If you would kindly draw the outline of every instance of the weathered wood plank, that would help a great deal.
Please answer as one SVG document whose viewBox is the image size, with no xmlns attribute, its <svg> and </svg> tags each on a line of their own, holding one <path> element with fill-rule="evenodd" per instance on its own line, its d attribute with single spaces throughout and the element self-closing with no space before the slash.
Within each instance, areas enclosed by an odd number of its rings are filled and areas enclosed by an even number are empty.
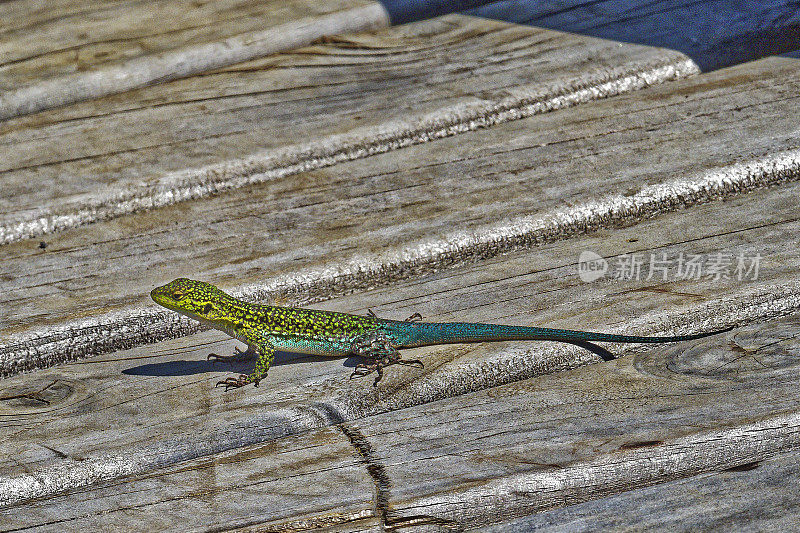
<svg viewBox="0 0 800 533">
<path fill-rule="evenodd" d="M 264 298 L 272 289 L 298 293 L 302 301 L 372 285 L 542 241 L 557 239 L 594 228 L 634 222 L 666 210 L 797 178 L 800 160 L 794 151 L 798 130 L 795 115 L 800 74 L 796 61 L 775 59 L 586 106 L 533 117 L 317 171 L 261 183 L 220 196 L 69 231 L 54 237 L 44 252 L 31 240 L 2 247 L 5 290 L 0 298 L 5 333 L 19 333 L 2 348 L 4 373 L 186 331 L 186 326 L 157 313 L 146 297 L 152 287 L 177 276 L 200 277 L 227 287 L 258 282 L 246 295 Z M 53 331 L 78 315 L 86 321 Z"/>
<path fill-rule="evenodd" d="M 596 358 L 573 347 L 544 343 L 438 347 L 409 353 L 426 361 L 424 372 L 393 368 L 380 388 L 346 380 L 353 361 L 282 356 L 264 387 L 223 394 L 211 388 L 223 369 L 203 361 L 206 352 L 230 349 L 232 343 L 213 331 L 4 379 L 0 396 L 0 501 L 4 528 L 39 525 L 44 529 L 123 527 L 135 518 L 148 529 L 220 529 L 251 525 L 286 529 L 378 527 L 381 519 L 416 519 L 417 526 L 447 520 L 474 525 L 631 491 L 665 481 L 761 460 L 800 446 L 800 413 L 795 399 L 797 316 L 764 322 L 799 309 L 796 199 L 800 191 L 795 120 L 798 73 L 778 60 L 595 106 L 547 120 L 521 120 L 443 141 L 288 178 L 280 176 L 219 196 L 60 233 L 45 253 L 24 240 L 1 250 L 8 286 L 1 306 L 21 317 L 9 361 L 27 349 L 28 364 L 54 363 L 53 353 L 68 357 L 187 331 L 186 326 L 146 308 L 135 322 L 139 295 L 174 270 L 228 284 L 261 283 L 242 292 L 259 297 L 282 290 L 306 300 L 392 282 L 393 287 L 329 301 L 322 307 L 402 318 L 416 310 L 433 319 L 482 320 L 647 333 L 668 333 L 749 323 L 728 336 L 672 346 L 625 349 L 617 363 L 576 368 Z M 572 263 L 587 248 L 609 257 L 622 253 L 762 255 L 758 279 L 579 282 Z M 598 227 L 593 235 L 530 248 Z M 648 221 L 648 217 L 686 205 L 693 207 Z M 397 281 L 427 272 L 425 279 Z M 461 268 L 435 272 L 456 262 Z M 689 117 L 680 127 L 674 116 Z"/>
<path fill-rule="evenodd" d="M 369 482 L 362 477 L 368 468 L 377 491 L 377 513 L 393 520 L 443 521 L 473 527 L 532 512 L 564 506 L 665 481 L 745 465 L 800 447 L 800 401 L 796 396 L 800 322 L 796 316 L 759 327 L 744 328 L 728 336 L 705 340 L 695 347 L 654 348 L 604 365 L 594 365 L 374 416 L 340 426 L 347 443 L 331 428 L 178 465 L 141 476 L 82 490 L 81 495 L 37 500 L 18 507 L 8 525 L 45 523 L 56 518 L 61 526 L 75 527 L 82 523 L 117 524 L 130 515 L 168 530 L 293 521 L 313 517 L 320 521 L 336 513 L 347 518 L 368 517 L 371 507 L 364 496 Z M 760 363 L 720 374 L 716 364 L 739 357 L 745 349 Z M 360 480 L 352 457 L 357 453 L 365 459 Z M 356 494 L 343 489 L 358 480 Z"/>
<path fill-rule="evenodd" d="M 19 0 L 0 4 L 0 33 L 4 36 L 0 50 L 4 58 L 0 68 L 0 89 L 7 91 L 42 79 L 94 68 L 107 63 L 145 55 L 153 55 L 185 45 L 219 41 L 240 33 L 259 30 L 312 15 L 321 15 L 367 4 L 362 0 L 325 0 L 321 2 L 294 0 L 283 2 L 247 2 L 240 0 L 225 0 L 203 3 L 180 0 L 145 2 L 136 1 L 108 0 L 90 5 L 76 0 L 59 0 L 43 4 L 29 0 Z"/>
<path fill-rule="evenodd" d="M 384 465 L 394 487 L 395 511 L 398 515 L 422 514 L 469 523 L 491 523 L 500 518 L 562 506 L 671 479 L 748 464 L 800 446 L 800 416 L 796 394 L 797 342 L 798 322 L 795 318 L 770 325 L 768 334 L 749 327 L 725 339 L 714 339 L 694 348 L 658 349 L 603 365 L 595 365 L 370 418 L 356 424 L 375 451 L 376 460 Z M 740 354 L 745 347 L 755 357 L 766 356 L 762 363 L 719 376 L 715 365 Z"/>
<path fill-rule="evenodd" d="M 374 484 L 360 458 L 345 435 L 336 428 L 327 428 L 302 436 L 295 436 L 179 464 L 154 474 L 133 477 L 79 490 L 23 508 L 15 507 L 0 513 L 0 528 L 6 530 L 15 528 L 60 531 L 68 530 L 187 531 L 226 529 L 262 522 L 266 519 L 277 521 L 310 517 L 309 524 L 320 526 L 374 517 Z M 116 502 L 112 510 L 106 507 L 109 498 Z"/>
<path fill-rule="evenodd" d="M 325 35 L 371 30 L 389 25 L 388 17 L 381 5 L 367 0 L 330 0 L 313 3 L 305 1 L 245 3 L 235 0 L 218 2 L 104 2 L 94 7 L 68 1 L 40 10 L 31 2 L 12 2 L 0 7 L 0 33 L 6 37 L 0 50 L 6 57 L 0 66 L 0 120 L 209 71 L 213 69 L 307 45 Z"/>
<path fill-rule="evenodd" d="M 0 141 L 5 147 L 0 169 L 5 191 L 0 201 L 0 243 L 42 234 L 156 206 L 165 205 L 353 159 L 627 91 L 698 72 L 690 61 L 674 52 L 616 43 L 478 19 L 453 16 L 369 34 L 354 35 L 288 53 L 244 63 L 199 76 L 0 123 Z"/>
<path fill-rule="evenodd" d="M 18 396 L 3 402 L 2 451 L 0 494 L 6 504 L 59 493 L 127 475 L 141 475 L 189 459 L 218 454 L 331 424 L 409 407 L 587 363 L 597 358 L 585 351 L 554 343 L 505 343 L 485 345 L 437 347 L 406 352 L 425 361 L 425 371 L 391 368 L 377 390 L 364 381 L 348 382 L 352 360 L 281 357 L 263 386 L 224 394 L 212 384 L 230 371 L 203 360 L 209 351 L 223 353 L 233 345 L 217 332 L 207 333 L 4 379 L 3 397 Z M 324 303 L 323 308 L 355 312 L 371 307 L 380 315 L 401 319 L 416 310 L 432 320 L 467 320 L 544 325 L 649 334 L 710 328 L 733 322 L 756 324 L 730 338 L 740 348 L 730 348 L 719 338 L 643 352 L 670 358 L 669 373 L 721 384 L 718 394 L 735 397 L 730 388 L 753 373 L 794 371 L 793 356 L 767 350 L 756 355 L 760 363 L 741 354 L 762 345 L 786 346 L 762 340 L 787 337 L 782 331 L 758 322 L 800 308 L 800 289 L 797 285 L 798 256 L 793 243 L 799 229 L 795 206 L 800 184 L 794 183 L 721 202 L 709 203 L 631 227 L 525 250 L 384 289 L 356 294 Z M 761 253 L 763 257 L 758 280 L 714 282 L 708 279 L 667 282 L 608 280 L 585 285 L 576 277 L 574 264 L 579 253 L 588 248 L 608 257 L 619 253 L 716 254 Z M 751 386 L 775 393 L 775 397 L 749 413 L 768 415 L 780 399 L 780 387 L 764 387 L 759 380 Z M 53 384 L 40 395 L 51 403 L 18 397 Z M 574 388 L 553 386 L 551 396 Z M 648 366 L 651 381 L 664 379 Z M 629 347 L 619 353 L 636 354 L 641 350 Z"/>
<path fill-rule="evenodd" d="M 623 493 L 609 497 L 534 515 L 491 527 L 486 531 L 518 532 L 535 531 L 585 531 L 634 529 L 651 531 L 702 530 L 734 530 L 785 531 L 796 529 L 800 520 L 798 513 L 800 498 L 797 481 L 800 471 L 800 452 L 790 452 L 769 459 L 748 464 L 736 469 L 702 475 Z"/>
</svg>

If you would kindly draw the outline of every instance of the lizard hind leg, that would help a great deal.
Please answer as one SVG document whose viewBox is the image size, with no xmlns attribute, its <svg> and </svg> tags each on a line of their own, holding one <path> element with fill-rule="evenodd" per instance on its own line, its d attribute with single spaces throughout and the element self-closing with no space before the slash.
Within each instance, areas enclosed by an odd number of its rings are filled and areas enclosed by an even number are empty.
<svg viewBox="0 0 800 533">
<path fill-rule="evenodd" d="M 398 364 L 423 368 L 423 363 L 418 360 L 403 360 L 397 348 L 397 341 L 382 331 L 371 331 L 355 338 L 351 344 L 351 352 L 355 355 L 366 358 L 367 362 L 358 364 L 351 375 L 351 379 L 355 377 L 363 377 L 374 372 L 378 374 L 372 386 L 376 386 L 383 376 L 383 368 L 394 364 Z"/>
<path fill-rule="evenodd" d="M 415 312 L 415 313 L 411 315 L 404 320 L 406 322 L 415 322 L 420 321 L 424 318 L 422 316 L 419 312 Z"/>
</svg>

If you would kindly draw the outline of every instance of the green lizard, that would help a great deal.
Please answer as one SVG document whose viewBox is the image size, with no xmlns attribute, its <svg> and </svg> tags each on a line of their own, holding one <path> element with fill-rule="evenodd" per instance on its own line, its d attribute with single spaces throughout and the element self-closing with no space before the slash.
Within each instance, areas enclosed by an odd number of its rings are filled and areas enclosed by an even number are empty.
<svg viewBox="0 0 800 533">
<path fill-rule="evenodd" d="M 545 328 L 474 323 L 428 323 L 416 321 L 420 316 L 416 314 L 405 321 L 380 319 L 373 314 L 362 316 L 327 311 L 253 304 L 234 298 L 209 283 L 180 278 L 151 291 L 154 302 L 224 332 L 248 345 L 248 350 L 232 357 L 209 354 L 209 359 L 229 361 L 245 356 L 259 355 L 253 373 L 220 381 L 228 390 L 252 383 L 256 385 L 266 376 L 276 350 L 328 356 L 358 355 L 366 358 L 367 363 L 358 364 L 351 377 L 377 372 L 374 386 L 381 380 L 385 366 L 399 364 L 423 367 L 419 360 L 403 360 L 397 349 L 449 343 L 466 343 L 517 340 L 544 340 L 567 342 L 590 350 L 607 361 L 614 358 L 613 354 L 592 342 L 661 343 L 693 340 L 727 331 L 731 329 L 691 335 L 663 337 L 645 337 Z"/>
</svg>

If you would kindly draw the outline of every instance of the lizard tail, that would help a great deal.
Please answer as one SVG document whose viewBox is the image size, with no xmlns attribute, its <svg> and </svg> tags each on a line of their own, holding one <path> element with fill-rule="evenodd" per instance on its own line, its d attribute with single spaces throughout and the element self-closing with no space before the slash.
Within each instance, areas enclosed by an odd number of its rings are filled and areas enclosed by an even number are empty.
<svg viewBox="0 0 800 533">
<path fill-rule="evenodd" d="M 593 342 L 647 343 L 663 343 L 693 340 L 729 331 L 732 327 L 714 331 L 689 335 L 669 336 L 637 336 L 559 329 L 474 323 L 442 323 L 396 322 L 387 327 L 404 347 L 413 347 L 447 343 L 465 343 L 519 340 L 544 340 L 566 342 L 589 348 L 585 344 Z M 604 349 L 591 345 L 596 348 Z"/>
</svg>

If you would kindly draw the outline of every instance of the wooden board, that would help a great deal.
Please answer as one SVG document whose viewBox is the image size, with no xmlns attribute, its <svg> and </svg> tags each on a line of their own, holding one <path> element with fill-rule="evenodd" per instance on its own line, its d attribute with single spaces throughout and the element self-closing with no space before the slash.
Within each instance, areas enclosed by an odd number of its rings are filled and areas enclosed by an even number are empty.
<svg viewBox="0 0 800 533">
<path fill-rule="evenodd" d="M 13 194 L 1 227 L 38 223 L 44 237 L 28 238 L 19 232 L 0 247 L 0 369 L 11 376 L 0 382 L 0 528 L 290 531 L 326 528 L 333 531 L 380 530 L 386 525 L 430 530 L 495 524 L 524 529 L 539 518 L 564 528 L 607 501 L 625 514 L 596 513 L 597 528 L 644 525 L 640 503 L 659 498 L 652 524 L 682 502 L 677 484 L 711 492 L 707 479 L 732 468 L 751 472 L 783 498 L 756 501 L 742 481 L 718 500 L 742 494 L 776 519 L 700 510 L 680 522 L 690 529 L 712 523 L 796 528 L 793 461 L 798 450 L 797 355 L 800 256 L 796 250 L 800 164 L 796 115 L 800 66 L 792 59 L 773 59 L 658 86 L 650 85 L 696 71 L 682 56 L 644 48 L 633 49 L 456 16 L 373 34 L 354 36 L 180 81 L 1 123 L 12 167 L 3 175 Z M 220 332 L 205 331 L 156 307 L 146 298 L 151 287 L 181 275 L 207 279 L 256 301 L 277 297 L 330 309 L 402 319 L 417 311 L 433 321 L 483 321 L 650 335 L 684 333 L 736 325 L 729 333 L 697 341 L 659 346 L 609 345 L 621 359 L 600 365 L 596 355 L 571 345 L 542 342 L 439 346 L 407 351 L 405 357 L 423 359 L 425 369 L 390 368 L 379 387 L 349 377 L 357 360 L 279 354 L 263 386 L 224 393 L 214 383 L 249 366 L 207 362 L 208 352 L 231 353 L 235 343 Z M 693 253 L 705 261 L 759 258 L 758 275 L 678 277 L 674 264 Z M 663 275 L 614 278 L 622 258 L 673 262 Z M 608 260 L 609 274 L 591 284 L 580 280 L 575 265 L 583 251 Z M 275 120 L 278 102 L 297 123 Z"/>
<path fill-rule="evenodd" d="M 647 354 L 495 388 L 455 399 L 372 417 L 354 424 L 374 450 L 376 461 L 384 465 L 392 486 L 393 511 L 397 516 L 426 515 L 472 527 L 501 519 L 572 504 L 669 480 L 754 463 L 799 446 L 800 413 L 792 391 L 796 389 L 797 319 L 768 326 L 772 336 L 751 330 L 747 345 L 756 357 L 764 348 L 771 352 L 763 366 L 739 369 L 738 375 L 714 376 L 715 365 L 742 349 L 736 338 L 709 340 L 699 347 L 650 350 Z M 798 502 L 789 498 L 781 507 L 790 508 Z M 766 346 L 767 342 L 779 345 L 773 350 Z M 787 515 L 794 530 L 797 521 Z"/>
<path fill-rule="evenodd" d="M 690 60 L 675 52 L 593 39 L 472 18 L 453 16 L 367 34 L 351 35 L 298 50 L 224 68 L 207 74 L 0 123 L 0 141 L 5 147 L 0 173 L 5 192 L 0 201 L 0 242 L 8 242 L 191 199 L 258 182 L 280 181 L 285 176 L 416 144 L 501 122 L 626 92 L 697 72 Z"/>
<path fill-rule="evenodd" d="M 796 529 L 800 518 L 797 511 L 800 500 L 796 480 L 800 472 L 800 453 L 789 452 L 767 459 L 745 464 L 741 466 L 631 491 L 581 504 L 525 517 L 518 520 L 497 525 L 486 530 L 507 532 L 546 531 L 572 531 L 640 529 L 668 531 L 690 527 L 703 530 L 716 530 L 723 529 L 775 531 Z"/>
<path fill-rule="evenodd" d="M 231 288 L 257 282 L 242 294 L 259 299 L 283 290 L 301 303 L 414 275 L 539 242 L 558 239 L 595 228 L 628 224 L 667 210 L 796 178 L 798 161 L 795 152 L 798 130 L 794 115 L 800 72 L 795 61 L 774 59 L 605 101 L 532 117 L 315 171 L 256 184 L 223 195 L 85 227 L 55 235 L 43 251 L 35 239 L 3 246 L 3 271 L 9 285 L 2 298 L 7 333 L 17 333 L 0 350 L 4 373 L 174 335 L 189 327 L 156 309 L 146 297 L 153 287 L 178 276 L 197 277 Z"/>
<path fill-rule="evenodd" d="M 347 446 L 331 448 L 334 463 L 313 467 L 312 477 L 286 477 L 269 465 L 270 457 L 285 457 L 291 472 L 309 453 L 323 453 L 313 442 L 338 442 L 327 426 L 344 421 L 371 446 L 391 482 L 389 501 L 396 516 L 429 515 L 450 520 L 485 520 L 500 503 L 490 498 L 466 510 L 455 503 L 500 487 L 554 482 L 557 472 L 588 473 L 585 486 L 557 490 L 548 499 L 511 494 L 509 513 L 521 514 L 754 461 L 796 446 L 790 414 L 796 407 L 796 315 L 772 324 L 763 320 L 798 309 L 798 257 L 790 244 L 798 231 L 795 203 L 800 184 L 762 190 L 728 201 L 698 206 L 631 227 L 525 250 L 391 287 L 327 301 L 323 308 L 361 312 L 371 306 L 380 315 L 400 318 L 417 309 L 431 320 L 466 319 L 649 333 L 708 328 L 735 321 L 751 325 L 728 334 L 692 343 L 619 351 L 627 356 L 614 363 L 565 370 L 597 359 L 593 355 L 556 343 L 502 343 L 476 346 L 451 346 L 407 351 L 427 363 L 424 372 L 393 367 L 379 388 L 347 379 L 353 361 L 282 356 L 262 387 L 223 394 L 213 383 L 228 372 L 203 360 L 209 350 L 231 350 L 223 335 L 212 332 L 5 379 L 5 396 L 42 389 L 56 382 L 35 398 L 5 400 L 6 417 L 0 496 L 5 504 L 21 509 L 18 520 L 108 520 L 112 525 L 129 505 L 119 510 L 112 504 L 124 499 L 146 523 L 189 506 L 195 519 L 221 526 L 269 521 L 380 519 L 368 498 L 315 500 L 299 485 L 365 487 L 369 482 L 343 481 L 357 475 L 351 458 L 361 452 Z M 664 282 L 607 280 L 586 284 L 577 279 L 574 262 L 579 252 L 736 254 L 758 250 L 764 255 L 758 280 Z M 197 489 L 210 464 L 223 464 L 227 481 L 212 490 Z M 262 489 L 238 496 L 245 481 L 235 473 L 266 472 Z M 306 494 L 278 513 L 268 502 L 280 501 L 280 493 Z M 225 498 L 229 488 L 241 505 L 215 512 L 215 497 Z M 268 443 L 287 437 L 292 452 L 274 454 Z M 450 451 L 428 464 L 422 458 L 428 450 Z M 160 484 L 179 487 L 164 501 Z M 644 462 L 662 465 L 658 473 L 641 468 Z M 694 451 L 690 464 L 675 460 Z M 660 439 L 659 447 L 636 444 Z M 607 461 L 623 460 L 616 471 Z M 733 444 L 744 433 L 748 444 Z M 340 491 L 338 498 L 360 492 Z"/>
<path fill-rule="evenodd" d="M 4 3 L 0 8 L 0 31 L 4 36 L 2 49 L 4 60 L 0 68 L 0 89 L 7 91 L 47 78 L 93 69 L 108 63 L 148 55 L 154 55 L 186 45 L 217 41 L 245 32 L 259 30 L 291 20 L 333 12 L 366 4 L 358 0 L 327 0 L 320 2 L 293 0 L 286 2 L 250 2 L 239 0 L 225 0 L 205 3 L 182 0 L 173 1 L 133 2 L 111 0 L 90 4 L 74 0 L 58 0 L 44 5 L 27 0 Z"/>
<path fill-rule="evenodd" d="M 45 524 L 57 518 L 59 527 L 79 527 L 83 524 L 121 525 L 127 519 L 168 529 L 286 523 L 322 524 L 381 517 L 474 526 L 626 491 L 671 479 L 751 465 L 798 446 L 799 419 L 791 391 L 796 390 L 796 361 L 785 364 L 796 351 L 797 321 L 774 325 L 771 332 L 780 336 L 779 348 L 770 350 L 767 364 L 715 379 L 704 373 L 709 348 L 716 357 L 738 356 L 736 340 L 707 341 L 701 351 L 684 348 L 659 349 L 611 363 L 521 382 L 409 409 L 378 415 L 334 429 L 325 429 L 163 468 L 151 473 L 81 488 L 71 493 L 15 506 L 14 518 L 6 520 L 6 526 Z M 692 361 L 699 372 L 682 372 L 671 363 L 676 358 Z M 797 501 L 789 497 L 773 504 L 776 512 L 791 508 Z M 797 527 L 790 513 L 783 519 Z M 364 464 L 358 465 L 357 455 L 365 456 Z"/>
<path fill-rule="evenodd" d="M 307 45 L 324 36 L 385 27 L 390 22 L 381 4 L 364 0 L 329 0 L 313 3 L 301 0 L 286 2 L 243 2 L 236 0 L 209 3 L 180 1 L 134 2 L 109 1 L 90 6 L 68 0 L 49 4 L 43 9 L 35 2 L 23 0 L 0 6 L 0 30 L 4 35 L 3 51 L 6 58 L 0 67 L 0 120 L 11 118 L 166 81 L 204 73 L 217 68 Z"/>
</svg>

